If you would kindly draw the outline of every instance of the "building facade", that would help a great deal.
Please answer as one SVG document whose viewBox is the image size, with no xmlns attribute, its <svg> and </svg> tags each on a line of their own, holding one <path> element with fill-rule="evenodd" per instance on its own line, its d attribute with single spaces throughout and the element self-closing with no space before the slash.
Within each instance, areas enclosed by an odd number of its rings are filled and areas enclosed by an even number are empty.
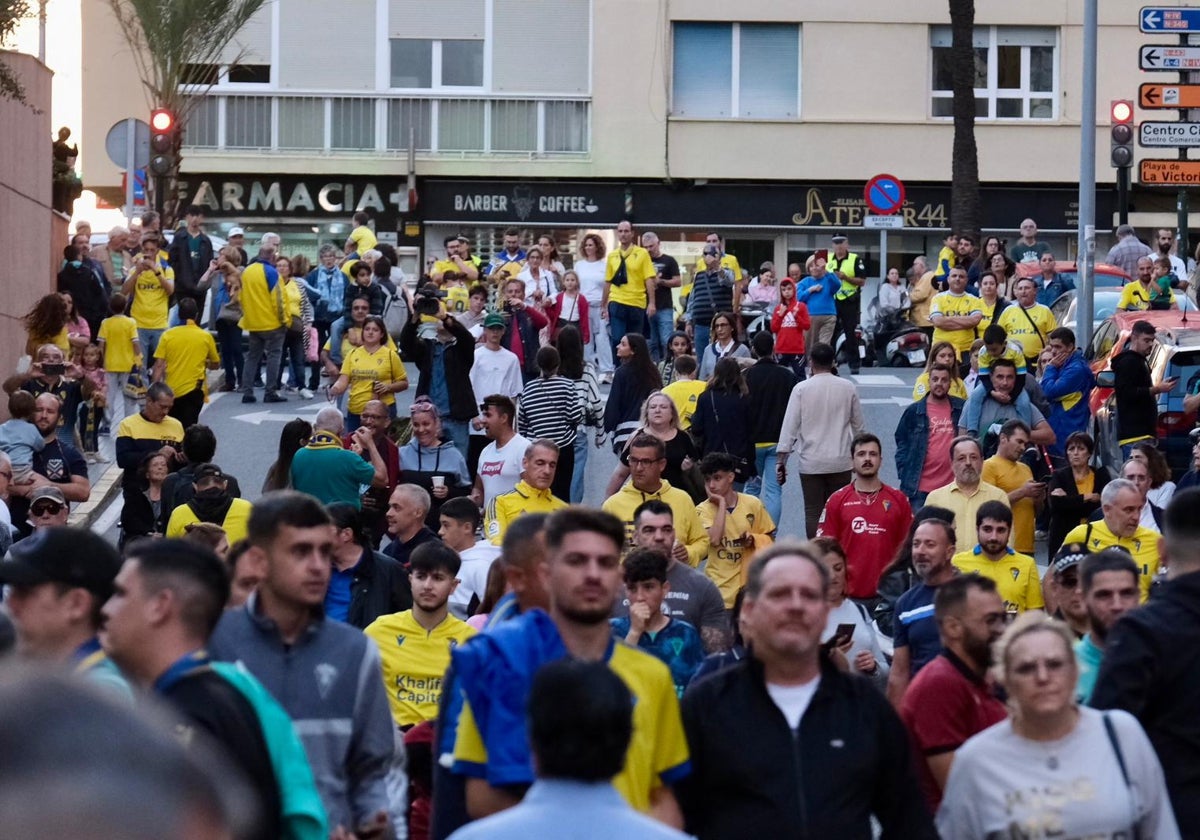
<svg viewBox="0 0 1200 840">
<path fill-rule="evenodd" d="M 507 226 L 551 234 L 568 253 L 586 230 L 611 228 L 623 216 L 659 233 L 669 251 L 693 263 L 707 227 L 721 230 L 747 266 L 790 260 L 827 245 L 830 233 L 844 230 L 878 270 L 878 235 L 863 229 L 865 181 L 878 172 L 894 174 L 907 184 L 903 229 L 890 232 L 887 263 L 906 266 L 915 254 L 935 255 L 950 221 L 951 124 L 948 57 L 950 37 L 945 0 L 880 3 L 868 0 L 558 0 L 271 0 L 231 45 L 219 65 L 193 68 L 196 80 L 217 80 L 196 102 L 185 136 L 182 190 L 209 210 L 210 225 L 278 230 L 288 245 L 314 253 L 318 241 L 343 241 L 353 211 L 367 210 L 379 231 L 423 260 L 439 258 L 445 234 L 464 232 L 486 256 Z M 1032 216 L 1057 252 L 1074 254 L 1079 150 L 1082 10 L 1070 0 L 1018 0 L 976 8 L 977 136 L 986 228 L 1014 239 L 1021 219 Z M 84 156 L 89 188 L 115 198 L 121 175 L 104 157 L 102 140 L 109 124 L 146 110 L 136 96 L 112 90 L 109 78 L 136 75 L 105 3 L 84 3 Z M 1101 8 L 1097 146 L 1098 230 L 1112 229 L 1114 172 L 1108 165 L 1107 102 L 1138 92 L 1137 47 L 1157 39 L 1137 33 L 1137 8 Z M 1173 225 L 1174 192 L 1135 193 L 1135 223 Z"/>
</svg>

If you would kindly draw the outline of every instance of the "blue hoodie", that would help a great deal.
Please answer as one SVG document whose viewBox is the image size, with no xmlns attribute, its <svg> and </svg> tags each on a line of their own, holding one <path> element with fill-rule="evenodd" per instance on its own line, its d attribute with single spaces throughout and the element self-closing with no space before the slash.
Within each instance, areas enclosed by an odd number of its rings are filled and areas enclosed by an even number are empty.
<svg viewBox="0 0 1200 840">
<path fill-rule="evenodd" d="M 1041 386 L 1044 395 L 1052 406 L 1047 419 L 1056 436 L 1056 442 L 1047 448 L 1052 455 L 1064 456 L 1066 438 L 1073 432 L 1086 431 L 1090 420 L 1089 399 L 1095 380 L 1093 373 L 1080 351 L 1076 350 L 1068 358 L 1062 366 L 1047 365 L 1042 373 Z"/>
</svg>

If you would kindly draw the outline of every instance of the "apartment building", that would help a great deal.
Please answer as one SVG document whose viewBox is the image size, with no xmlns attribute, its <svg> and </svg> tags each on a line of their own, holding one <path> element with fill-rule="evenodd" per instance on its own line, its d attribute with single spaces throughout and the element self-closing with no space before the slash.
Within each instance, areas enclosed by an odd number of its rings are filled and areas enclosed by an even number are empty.
<svg viewBox="0 0 1200 840">
<path fill-rule="evenodd" d="M 725 233 L 747 265 L 788 259 L 827 245 L 832 231 L 848 231 L 856 251 L 877 255 L 876 232 L 863 230 L 865 180 L 884 171 L 905 181 L 904 228 L 889 235 L 889 264 L 936 250 L 949 224 L 952 139 L 948 15 L 945 0 L 740 0 L 271 0 L 228 48 L 219 66 L 195 67 L 193 78 L 217 83 L 199 96 L 186 132 L 182 186 L 190 200 L 206 205 L 214 230 L 237 222 L 249 231 L 275 229 L 296 249 L 313 252 L 318 241 L 341 241 L 354 210 L 370 211 L 377 230 L 421 260 L 440 256 L 442 236 L 463 231 L 487 254 L 507 226 L 552 234 L 569 252 L 585 230 L 611 228 L 623 216 L 659 233 L 673 253 L 690 258 L 710 226 Z M 976 6 L 977 137 L 986 227 L 1013 238 L 1021 218 L 1032 216 L 1057 250 L 1074 252 L 1079 151 L 1082 9 L 1070 0 L 1015 0 Z M 136 76 L 106 3 L 84 3 L 84 154 L 89 187 L 115 199 L 121 174 L 103 158 L 103 135 L 117 119 L 144 115 L 145 104 L 111 79 Z M 1110 229 L 1115 211 L 1106 124 L 1109 99 L 1137 97 L 1139 44 L 1171 41 L 1138 34 L 1136 8 L 1106 3 L 1101 10 L 1097 149 L 1098 229 Z M 1173 225 L 1174 192 L 1135 191 L 1135 223 Z M 409 171 L 415 172 L 415 205 L 410 204 Z"/>
</svg>

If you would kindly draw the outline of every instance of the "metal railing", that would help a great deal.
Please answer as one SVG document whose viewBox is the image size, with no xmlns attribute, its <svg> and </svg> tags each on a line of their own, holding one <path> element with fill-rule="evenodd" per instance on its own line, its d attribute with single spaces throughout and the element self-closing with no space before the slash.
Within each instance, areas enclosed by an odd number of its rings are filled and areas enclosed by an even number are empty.
<svg viewBox="0 0 1200 840">
<path fill-rule="evenodd" d="M 347 153 L 407 154 L 410 135 L 418 153 L 460 157 L 506 155 L 526 157 L 582 156 L 590 153 L 590 100 L 586 98 L 548 98 L 368 96 L 312 95 L 273 92 L 269 94 L 235 94 L 213 93 L 200 97 L 187 119 L 184 147 L 202 151 L 298 151 L 335 155 Z"/>
</svg>

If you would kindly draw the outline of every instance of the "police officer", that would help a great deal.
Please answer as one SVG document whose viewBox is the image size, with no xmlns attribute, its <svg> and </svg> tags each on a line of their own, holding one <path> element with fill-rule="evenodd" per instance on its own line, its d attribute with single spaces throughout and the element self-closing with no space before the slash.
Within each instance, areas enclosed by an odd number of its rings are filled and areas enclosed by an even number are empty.
<svg viewBox="0 0 1200 840">
<path fill-rule="evenodd" d="M 833 341 L 835 348 L 838 334 L 843 331 L 846 336 L 846 358 L 852 374 L 859 374 L 861 360 L 852 342 L 854 330 L 861 320 L 861 293 L 867 274 L 865 262 L 860 256 L 850 251 L 847 237 L 843 232 L 832 236 L 833 252 L 828 255 L 827 269 L 839 278 L 840 286 L 834 295 L 837 314 L 837 321 Z"/>
</svg>

